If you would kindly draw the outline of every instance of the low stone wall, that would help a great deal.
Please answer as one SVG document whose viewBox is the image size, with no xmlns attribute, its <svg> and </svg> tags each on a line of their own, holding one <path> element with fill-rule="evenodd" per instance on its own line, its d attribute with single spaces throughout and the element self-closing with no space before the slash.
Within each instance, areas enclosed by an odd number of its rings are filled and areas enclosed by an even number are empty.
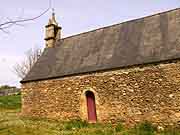
<svg viewBox="0 0 180 135">
<path fill-rule="evenodd" d="M 16 88 L 12 88 L 8 89 L 0 90 L 0 96 L 4 96 L 18 94 L 20 91 L 20 89 Z"/>
<path fill-rule="evenodd" d="M 53 118 L 61 120 L 78 119 L 87 120 L 87 106 L 84 91 L 91 91 L 95 94 L 97 117 L 98 122 L 116 122 L 120 121 L 129 124 L 134 124 L 146 120 L 162 125 L 177 124 L 180 120 L 180 61 L 175 61 L 170 63 L 162 63 L 154 65 L 150 64 L 145 66 L 128 68 L 116 70 L 70 77 L 49 80 L 30 82 L 22 84 L 22 98 L 23 103 L 22 108 L 22 114 L 28 116 Z"/>
</svg>

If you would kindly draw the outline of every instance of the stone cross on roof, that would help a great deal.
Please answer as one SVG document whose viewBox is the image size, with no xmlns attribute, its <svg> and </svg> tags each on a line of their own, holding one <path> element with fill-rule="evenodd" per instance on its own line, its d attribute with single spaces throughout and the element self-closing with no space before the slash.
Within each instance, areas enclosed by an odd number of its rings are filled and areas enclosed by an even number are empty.
<svg viewBox="0 0 180 135">
<path fill-rule="evenodd" d="M 48 25 L 49 25 L 53 24 L 58 26 L 58 24 L 55 17 L 55 11 L 53 7 L 52 9 L 52 15 L 50 19 L 49 20 Z"/>
</svg>

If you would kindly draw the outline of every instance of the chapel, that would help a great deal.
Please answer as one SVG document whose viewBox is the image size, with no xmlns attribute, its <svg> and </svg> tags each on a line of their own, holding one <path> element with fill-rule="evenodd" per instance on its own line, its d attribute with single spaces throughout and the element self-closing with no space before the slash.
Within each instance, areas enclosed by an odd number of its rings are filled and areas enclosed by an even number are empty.
<svg viewBox="0 0 180 135">
<path fill-rule="evenodd" d="M 154 123 L 173 124 L 180 122 L 180 8 L 138 19 L 116 24 L 64 38 L 61 37 L 61 25 L 57 23 L 54 12 L 45 28 L 46 31 L 44 51 L 31 70 L 21 82 L 22 86 L 22 115 L 36 117 L 49 118 L 66 121 L 66 120 L 79 119 L 93 123 L 98 122 L 123 122 L 127 124 L 134 124 L 146 120 Z"/>
</svg>

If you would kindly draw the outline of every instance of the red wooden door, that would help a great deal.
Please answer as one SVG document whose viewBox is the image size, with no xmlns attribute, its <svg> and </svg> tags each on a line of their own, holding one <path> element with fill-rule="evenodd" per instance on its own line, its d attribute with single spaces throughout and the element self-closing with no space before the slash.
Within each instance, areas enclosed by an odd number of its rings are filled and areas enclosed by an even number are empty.
<svg viewBox="0 0 180 135">
<path fill-rule="evenodd" d="M 86 91 L 87 104 L 88 118 L 89 121 L 92 122 L 96 122 L 97 119 L 96 112 L 95 97 L 93 93 L 88 91 L 87 93 Z"/>
</svg>

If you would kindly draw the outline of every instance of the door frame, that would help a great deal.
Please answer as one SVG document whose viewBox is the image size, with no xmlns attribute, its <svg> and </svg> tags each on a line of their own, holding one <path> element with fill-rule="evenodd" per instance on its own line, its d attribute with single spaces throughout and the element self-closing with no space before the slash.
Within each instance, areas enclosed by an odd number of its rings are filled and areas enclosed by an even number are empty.
<svg viewBox="0 0 180 135">
<path fill-rule="evenodd" d="M 88 121 L 88 118 L 87 105 L 86 92 L 88 91 L 93 92 L 93 93 L 95 97 L 96 109 L 96 113 L 97 121 L 95 122 L 99 121 L 99 119 L 100 109 L 99 109 L 100 107 L 99 100 L 100 102 L 98 94 L 93 88 L 89 87 L 88 87 L 84 89 L 81 94 L 80 99 L 80 117 L 81 119 L 86 121 L 90 123 L 92 122 Z"/>
<path fill-rule="evenodd" d="M 86 95 L 87 106 L 87 110 L 88 120 L 90 123 L 96 123 L 97 119 L 96 104 L 96 99 L 94 93 L 91 91 L 86 91 L 85 95 Z M 90 103 L 90 102 L 88 103 L 88 99 L 89 100 L 89 102 L 91 99 L 91 104 L 93 104 L 91 107 L 94 107 L 92 108 L 90 108 Z M 91 114 L 91 118 L 90 119 L 90 114 Z M 92 109 L 92 111 L 90 110 Z M 90 113 L 94 113 L 92 114 Z"/>
</svg>

